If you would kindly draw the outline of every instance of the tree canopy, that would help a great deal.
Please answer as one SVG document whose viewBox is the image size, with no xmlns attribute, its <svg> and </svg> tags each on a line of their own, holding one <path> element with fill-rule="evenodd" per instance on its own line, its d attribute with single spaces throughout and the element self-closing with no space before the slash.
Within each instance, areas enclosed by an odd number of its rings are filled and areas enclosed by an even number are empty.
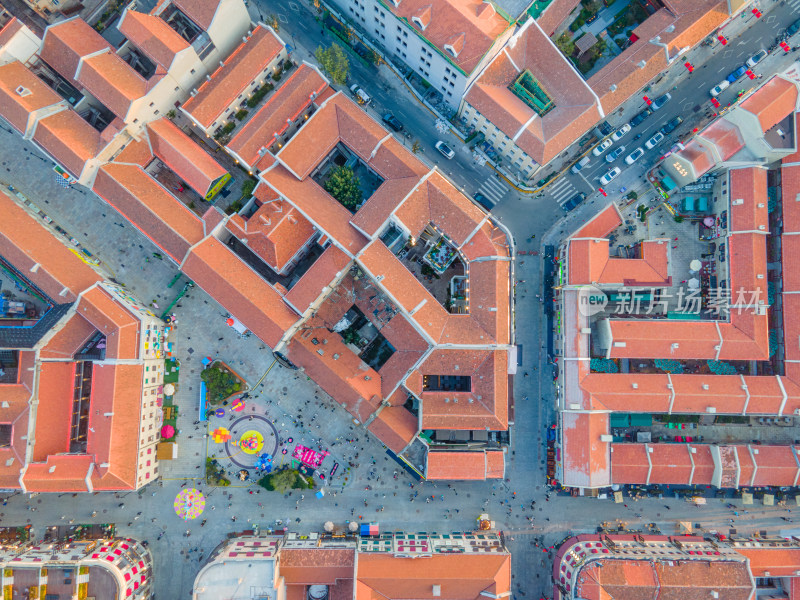
<svg viewBox="0 0 800 600">
<path fill-rule="evenodd" d="M 322 68 L 334 83 L 341 85 L 346 83 L 349 72 L 349 61 L 346 55 L 340 46 L 334 43 L 326 49 L 319 45 L 315 52 L 315 56 Z"/>
<path fill-rule="evenodd" d="M 360 181 L 351 168 L 344 166 L 337 166 L 332 169 L 327 180 L 324 185 L 324 189 L 334 197 L 338 201 L 347 208 L 354 212 L 363 199 L 363 193 L 360 187 Z"/>
</svg>

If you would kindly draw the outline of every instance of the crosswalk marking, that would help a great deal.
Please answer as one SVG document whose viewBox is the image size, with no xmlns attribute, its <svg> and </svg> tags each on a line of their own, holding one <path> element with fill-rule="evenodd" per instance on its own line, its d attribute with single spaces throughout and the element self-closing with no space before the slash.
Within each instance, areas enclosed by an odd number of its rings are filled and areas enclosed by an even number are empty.
<svg viewBox="0 0 800 600">
<path fill-rule="evenodd" d="M 563 178 L 551 186 L 548 190 L 549 195 L 554 198 L 559 205 L 561 205 L 577 193 L 577 189 L 566 179 Z"/>
<path fill-rule="evenodd" d="M 799 9 L 800 11 L 800 0 L 790 0 L 786 3 L 792 8 L 793 12 L 798 12 Z"/>
<path fill-rule="evenodd" d="M 491 200 L 495 204 L 499 203 L 504 197 L 508 191 L 508 188 L 501 184 L 500 182 L 493 178 L 489 178 L 483 182 L 483 183 L 478 189 L 478 191 Z"/>
</svg>

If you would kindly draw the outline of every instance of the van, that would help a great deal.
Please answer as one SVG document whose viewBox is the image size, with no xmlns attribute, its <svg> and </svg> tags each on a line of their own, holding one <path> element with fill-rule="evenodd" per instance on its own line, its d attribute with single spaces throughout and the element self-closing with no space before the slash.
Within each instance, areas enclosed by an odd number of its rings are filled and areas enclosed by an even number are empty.
<svg viewBox="0 0 800 600">
<path fill-rule="evenodd" d="M 353 84 L 350 88 L 350 90 L 355 99 L 357 103 L 365 106 L 369 105 L 371 101 L 371 97 L 357 84 Z"/>
<path fill-rule="evenodd" d="M 582 168 L 590 162 L 590 158 L 587 156 L 585 156 L 572 166 L 571 171 L 574 174 L 578 174 Z"/>
</svg>

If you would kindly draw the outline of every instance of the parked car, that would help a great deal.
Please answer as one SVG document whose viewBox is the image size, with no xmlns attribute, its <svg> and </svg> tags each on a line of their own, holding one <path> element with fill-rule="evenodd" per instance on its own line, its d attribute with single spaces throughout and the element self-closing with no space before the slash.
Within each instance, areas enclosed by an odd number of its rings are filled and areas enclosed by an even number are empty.
<svg viewBox="0 0 800 600">
<path fill-rule="evenodd" d="M 598 145 L 594 148 L 592 152 L 595 156 L 599 156 L 613 144 L 613 140 L 609 139 L 605 139 Z"/>
<path fill-rule="evenodd" d="M 404 128 L 402 122 L 397 119 L 392 113 L 386 113 L 382 118 L 383 122 L 396 132 L 401 132 Z"/>
<path fill-rule="evenodd" d="M 680 125 L 683 121 L 682 117 L 676 116 L 665 124 L 659 131 L 665 135 L 670 133 Z"/>
<path fill-rule="evenodd" d="M 658 132 L 645 142 L 645 146 L 648 150 L 653 148 L 664 140 L 665 137 L 663 133 Z"/>
<path fill-rule="evenodd" d="M 653 111 L 649 108 L 646 108 L 640 112 L 636 115 L 630 120 L 630 126 L 635 127 L 642 123 L 647 117 L 651 115 Z"/>
<path fill-rule="evenodd" d="M 749 67 L 753 67 L 766 57 L 768 54 L 768 50 L 762 49 L 746 61 L 746 65 Z"/>
<path fill-rule="evenodd" d="M 610 170 L 600 177 L 600 181 L 601 185 L 606 185 L 614 179 L 621 173 L 621 169 L 619 167 L 615 167 Z"/>
<path fill-rule="evenodd" d="M 671 95 L 668 93 L 666 93 L 661 96 L 655 99 L 649 107 L 654 111 L 658 110 L 662 107 L 671 99 Z"/>
<path fill-rule="evenodd" d="M 350 90 L 357 103 L 365 106 L 371 104 L 371 97 L 357 84 L 353 84 L 350 88 Z"/>
<path fill-rule="evenodd" d="M 586 197 L 584 193 L 578 193 L 563 204 L 562 207 L 567 213 L 577 207 L 580 203 L 584 201 Z"/>
<path fill-rule="evenodd" d="M 491 211 L 494 207 L 494 203 L 484 195 L 480 193 L 475 193 L 473 197 L 477 203 L 484 207 L 487 211 Z"/>
<path fill-rule="evenodd" d="M 627 165 L 632 165 L 640 158 L 644 155 L 644 151 L 642 147 L 638 147 L 624 159 Z"/>
<path fill-rule="evenodd" d="M 787 28 L 787 32 L 789 35 L 793 35 L 799 31 L 800 31 L 800 19 L 799 19 L 794 22 Z"/>
<path fill-rule="evenodd" d="M 578 174 L 582 169 L 584 167 L 590 162 L 590 158 L 587 156 L 585 156 L 582 158 L 572 166 L 571 171 L 574 174 Z"/>
<path fill-rule="evenodd" d="M 626 123 L 620 127 L 613 133 L 611 137 L 614 142 L 618 141 L 626 134 L 631 130 L 630 124 Z"/>
<path fill-rule="evenodd" d="M 746 73 L 747 67 L 745 66 L 741 66 L 729 74 L 726 80 L 730 83 L 734 83 Z"/>
<path fill-rule="evenodd" d="M 726 89 L 730 86 L 730 81 L 724 80 L 716 86 L 710 90 L 710 94 L 712 97 L 716 97 Z"/>
<path fill-rule="evenodd" d="M 618 147 L 606 155 L 605 160 L 610 163 L 615 161 L 625 150 L 625 145 Z"/>
<path fill-rule="evenodd" d="M 445 157 L 448 159 L 452 159 L 455 155 L 455 152 L 448 146 L 444 142 L 440 140 L 435 144 L 435 148 Z"/>
</svg>

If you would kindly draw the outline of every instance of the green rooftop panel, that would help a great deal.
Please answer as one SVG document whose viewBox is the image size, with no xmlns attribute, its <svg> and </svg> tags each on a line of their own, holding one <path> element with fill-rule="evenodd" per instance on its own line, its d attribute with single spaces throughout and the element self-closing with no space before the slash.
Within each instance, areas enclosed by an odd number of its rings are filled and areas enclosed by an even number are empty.
<svg viewBox="0 0 800 600">
<path fill-rule="evenodd" d="M 513 93 L 535 111 L 539 116 L 543 116 L 555 107 L 555 104 L 539 81 L 526 68 L 509 87 Z"/>
</svg>

